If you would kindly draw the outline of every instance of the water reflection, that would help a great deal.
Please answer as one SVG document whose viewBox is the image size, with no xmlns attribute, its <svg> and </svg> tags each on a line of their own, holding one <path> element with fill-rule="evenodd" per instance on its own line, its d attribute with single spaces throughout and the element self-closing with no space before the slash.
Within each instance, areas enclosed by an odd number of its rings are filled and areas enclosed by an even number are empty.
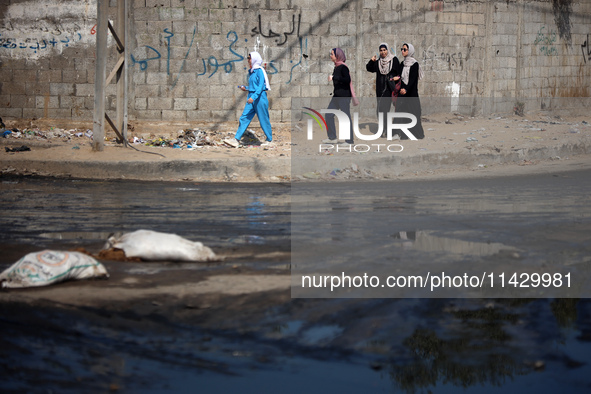
<svg viewBox="0 0 591 394">
<path fill-rule="evenodd" d="M 591 363 L 591 301 L 584 299 L 531 299 L 521 298 L 461 299 L 385 299 L 379 298 L 291 299 L 287 291 L 236 296 L 204 295 L 192 299 L 181 296 L 140 299 L 130 304 L 112 303 L 94 308 L 62 309 L 47 300 L 39 305 L 0 303 L 3 333 L 0 344 L 5 351 L 0 367 L 7 372 L 3 387 L 16 391 L 53 390 L 67 386 L 78 392 L 120 390 L 132 392 L 181 392 L 199 387 L 204 392 L 260 392 L 260 387 L 273 387 L 278 392 L 325 392 L 327 385 L 337 392 L 426 392 L 488 391 L 497 387 L 506 392 L 587 392 Z M 380 196 L 365 197 L 348 190 L 338 190 L 325 200 L 304 195 L 294 219 L 301 239 L 314 268 L 348 267 L 377 272 L 380 267 L 391 273 L 409 272 L 409 267 L 448 267 L 455 263 L 464 268 L 485 263 L 503 269 L 529 264 L 537 266 L 551 260 L 577 269 L 589 263 L 589 209 L 586 200 L 575 201 L 545 194 L 542 212 L 537 201 L 524 207 L 524 195 L 493 196 L 480 182 L 470 181 L 468 185 L 403 183 L 384 190 L 365 188 Z M 34 244 L 101 241 L 114 227 L 132 228 L 139 225 L 169 229 L 195 239 L 204 237 L 219 245 L 281 245 L 279 237 L 289 232 L 289 194 L 280 187 L 227 185 L 188 186 L 30 180 L 4 184 L 2 242 L 22 247 L 30 238 Z M 193 270 L 201 264 L 138 264 L 118 268 L 136 281 L 175 270 Z M 579 195 L 583 187 L 574 186 L 573 195 Z M 503 182 L 499 189 L 517 187 Z"/>
<path fill-rule="evenodd" d="M 507 253 L 512 253 L 515 258 L 519 257 L 518 249 L 501 243 L 489 242 L 485 242 L 465 241 L 460 238 L 471 235 L 460 231 L 450 232 L 448 237 L 437 236 L 432 231 L 401 231 L 392 235 L 392 239 L 399 240 L 394 245 L 405 250 L 413 249 L 424 252 L 442 252 L 447 254 L 467 256 L 476 256 L 480 257 L 489 256 L 502 252 Z"/>
<path fill-rule="evenodd" d="M 306 288 L 301 281 L 293 280 L 293 296 L 328 297 L 439 297 L 480 297 L 484 296 L 507 297 L 569 297 L 590 296 L 591 272 L 591 245 L 588 230 L 591 226 L 591 205 L 584 198 L 591 190 L 585 171 L 564 177 L 542 175 L 525 180 L 519 177 L 487 180 L 411 182 L 383 182 L 295 183 L 292 187 L 292 262 L 296 276 L 317 278 L 345 274 L 375 276 L 377 286 L 353 286 L 339 291 Z M 402 290 L 386 288 L 383 281 L 390 276 L 421 276 L 426 281 L 443 272 L 453 277 L 468 275 L 476 286 L 423 291 L 419 288 Z M 567 286 L 543 286 L 528 281 L 531 274 L 568 276 L 573 281 Z M 526 282 L 514 281 L 518 289 L 509 289 L 506 282 L 496 283 L 505 273 L 509 279 L 515 274 Z M 480 285 L 487 277 L 492 279 L 486 286 Z"/>
<path fill-rule="evenodd" d="M 180 235 L 192 240 L 198 240 L 215 247 L 228 246 L 228 240 L 235 239 L 240 244 L 251 243 L 276 245 L 285 242 L 285 237 L 289 235 L 289 185 L 258 185 L 255 191 L 247 184 L 211 184 L 206 186 L 189 183 L 166 183 L 115 181 L 70 181 L 36 178 L 16 178 L 12 181 L 4 180 L 0 185 L 3 198 L 0 202 L 4 224 L 0 230 L 0 242 L 33 243 L 44 247 L 52 240 L 63 240 L 76 241 L 83 246 L 100 247 L 109 235 L 116 232 L 129 232 L 143 228 Z"/>
</svg>

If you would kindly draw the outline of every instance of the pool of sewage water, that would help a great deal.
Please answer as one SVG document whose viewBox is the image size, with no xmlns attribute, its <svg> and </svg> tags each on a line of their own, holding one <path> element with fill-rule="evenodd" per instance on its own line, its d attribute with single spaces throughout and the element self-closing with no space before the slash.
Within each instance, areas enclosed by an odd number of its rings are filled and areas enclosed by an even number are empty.
<svg viewBox="0 0 591 394">
<path fill-rule="evenodd" d="M 204 295 L 190 299 L 170 295 L 86 306 L 43 299 L 36 290 L 5 291 L 0 294 L 0 311 L 2 390 L 8 392 L 254 392 L 458 392 L 588 392 L 591 387 L 591 304 L 583 292 L 569 297 L 524 297 L 501 293 L 485 298 L 464 291 L 436 296 L 365 293 L 330 295 L 320 292 L 310 295 L 289 288 L 243 295 Z M 143 228 L 172 233 L 203 242 L 228 258 L 218 263 L 105 263 L 113 277 L 104 283 L 121 277 L 148 278 L 155 287 L 161 280 L 190 282 L 192 273 L 313 272 L 338 273 L 359 268 L 376 273 L 383 264 L 402 271 L 408 266 L 426 264 L 431 269 L 469 264 L 540 267 L 550 264 L 571 267 L 583 278 L 588 269 L 590 240 L 589 171 L 550 175 L 481 180 L 425 181 L 345 185 L 329 188 L 306 185 L 267 184 L 263 185 L 84 181 L 35 178 L 1 178 L 2 214 L 0 269 L 4 269 L 26 253 L 44 248 L 67 249 L 79 246 L 96 253 L 110 234 Z M 96 282 L 71 282 L 53 286 L 68 290 L 91 285 L 100 293 L 114 290 Z M 330 247 L 356 255 L 357 259 L 336 258 Z M 321 257 L 311 266 L 304 256 Z M 294 270 L 290 253 L 293 249 L 298 265 Z M 362 260 L 364 250 L 374 263 Z"/>
</svg>

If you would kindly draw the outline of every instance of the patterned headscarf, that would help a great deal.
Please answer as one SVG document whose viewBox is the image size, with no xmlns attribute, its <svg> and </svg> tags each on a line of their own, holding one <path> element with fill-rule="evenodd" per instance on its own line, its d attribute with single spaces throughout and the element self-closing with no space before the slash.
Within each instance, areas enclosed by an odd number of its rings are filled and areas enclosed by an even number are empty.
<svg viewBox="0 0 591 394">
<path fill-rule="evenodd" d="M 392 61 L 395 55 L 391 52 L 389 47 L 387 43 L 381 43 L 379 47 L 380 48 L 385 47 L 388 51 L 388 55 L 384 58 L 380 57 L 378 62 L 379 70 L 381 74 L 385 75 L 389 74 L 392 68 Z"/>
<path fill-rule="evenodd" d="M 403 64 L 403 69 L 401 74 L 401 78 L 404 84 L 408 84 L 410 68 L 413 64 L 417 63 L 417 61 L 414 57 L 415 51 L 413 44 L 404 43 L 408 48 L 407 57 L 406 55 Z M 421 80 L 424 75 L 423 71 L 419 63 L 419 68 L 418 79 Z"/>
</svg>

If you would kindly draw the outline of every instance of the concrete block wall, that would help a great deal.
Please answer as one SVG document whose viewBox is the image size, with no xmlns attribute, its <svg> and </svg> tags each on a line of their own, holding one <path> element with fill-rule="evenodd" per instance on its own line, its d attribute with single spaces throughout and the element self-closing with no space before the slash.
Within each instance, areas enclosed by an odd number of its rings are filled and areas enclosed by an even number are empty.
<svg viewBox="0 0 591 394">
<path fill-rule="evenodd" d="M 185 122 L 238 120 L 246 95 L 235 87 L 247 82 L 245 57 L 249 51 L 258 50 L 263 56 L 272 85 L 269 94 L 272 122 L 290 121 L 291 97 L 329 97 L 333 89 L 327 78 L 333 67 L 328 55 L 331 48 L 342 47 L 346 53 L 358 96 L 374 97 L 375 75 L 365 72 L 365 63 L 376 53 L 380 42 L 387 41 L 401 60 L 400 45 L 411 42 L 426 76 L 419 84 L 421 96 L 460 98 L 494 98 L 511 102 L 523 98 L 589 97 L 591 93 L 591 1 L 545 0 L 301 0 L 281 0 L 261 2 L 253 0 L 204 1 L 200 0 L 130 0 L 131 35 L 129 44 L 129 120 Z M 4 0 L 0 6 L 0 116 L 7 118 L 54 118 L 78 120 L 93 120 L 96 0 Z M 107 87 L 107 111 L 115 111 L 115 85 Z M 116 58 L 115 41 L 110 37 L 108 73 L 114 65 Z M 117 0 L 110 0 L 110 19 L 115 21 Z"/>
</svg>

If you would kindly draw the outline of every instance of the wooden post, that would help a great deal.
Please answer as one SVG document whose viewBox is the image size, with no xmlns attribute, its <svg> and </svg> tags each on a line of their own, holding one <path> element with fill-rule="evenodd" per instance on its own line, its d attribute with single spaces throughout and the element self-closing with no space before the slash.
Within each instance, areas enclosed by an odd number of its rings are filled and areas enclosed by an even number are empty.
<svg viewBox="0 0 591 394">
<path fill-rule="evenodd" d="M 106 73 L 107 51 L 108 10 L 109 0 L 97 0 L 97 37 L 95 67 L 95 86 L 94 109 L 93 136 L 92 151 L 104 151 L 105 121 L 105 93 Z"/>
<path fill-rule="evenodd" d="M 123 138 L 123 143 L 125 147 L 127 144 L 127 123 L 128 119 L 127 106 L 127 102 L 128 98 L 127 91 L 128 71 L 127 73 L 128 63 L 128 21 L 128 6 L 129 0 L 118 0 L 117 27 L 117 31 L 123 50 L 119 55 L 119 56 L 123 58 L 123 63 L 117 73 L 117 104 L 116 125 Z"/>
</svg>

